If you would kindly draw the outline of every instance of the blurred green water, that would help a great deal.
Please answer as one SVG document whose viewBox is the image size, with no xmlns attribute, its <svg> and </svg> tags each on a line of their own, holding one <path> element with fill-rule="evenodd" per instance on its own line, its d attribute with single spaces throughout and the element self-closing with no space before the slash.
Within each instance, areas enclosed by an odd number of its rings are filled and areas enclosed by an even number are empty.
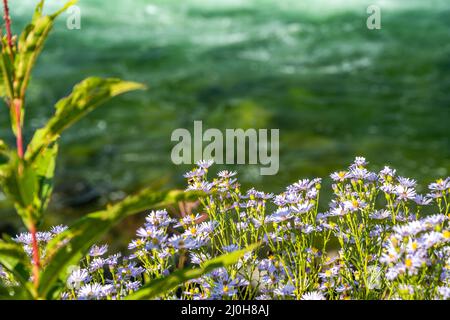
<svg viewBox="0 0 450 320">
<path fill-rule="evenodd" d="M 252 186 L 277 193 L 286 185 L 302 177 L 327 176 L 332 171 L 344 167 L 357 155 L 364 155 L 377 169 L 386 163 L 398 168 L 401 174 L 419 179 L 424 184 L 450 173 L 449 111 L 450 103 L 450 2 L 441 0 L 416 1 L 270 0 L 252 1 L 201 0 L 119 1 L 81 0 L 82 30 L 68 30 L 65 25 L 66 16 L 60 19 L 35 72 L 28 99 L 27 136 L 45 122 L 57 100 L 68 93 L 73 84 L 87 76 L 115 76 L 148 83 L 150 91 L 130 94 L 99 109 L 67 132 L 63 137 L 57 173 L 57 189 L 52 210 L 86 211 L 82 205 L 94 206 L 149 185 L 172 187 L 185 187 L 181 174 L 190 166 L 175 166 L 170 162 L 171 132 L 180 126 L 192 130 L 194 120 L 202 120 L 204 127 L 227 128 L 280 128 L 280 171 L 278 175 L 261 177 L 257 166 L 236 166 L 245 187 Z M 11 4 L 15 31 L 26 22 L 36 1 L 22 0 Z M 372 32 L 366 28 L 366 7 L 374 3 L 382 7 L 382 30 Z M 0 136 L 13 141 L 8 132 L 8 119 L 3 115 L 0 119 Z M 60 1 L 50 1 L 52 8 Z M 5 216 L 11 210 L 3 210 Z"/>
</svg>

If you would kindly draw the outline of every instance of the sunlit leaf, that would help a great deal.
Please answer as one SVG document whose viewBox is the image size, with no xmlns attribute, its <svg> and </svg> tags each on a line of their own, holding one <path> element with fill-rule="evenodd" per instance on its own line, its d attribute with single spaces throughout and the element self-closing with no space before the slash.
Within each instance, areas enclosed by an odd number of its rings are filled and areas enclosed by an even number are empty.
<svg viewBox="0 0 450 320">
<path fill-rule="evenodd" d="M 123 93 L 144 88 L 143 84 L 123 81 L 119 79 L 107 79 L 92 77 L 83 81 L 75 86 L 71 94 L 67 97 L 59 101 L 56 105 L 56 113 L 43 128 L 37 130 L 27 149 L 26 158 L 32 160 L 44 149 L 58 138 L 61 133 L 80 119 L 100 105 L 112 98 Z"/>
<path fill-rule="evenodd" d="M 55 169 L 56 163 L 56 159 L 58 152 L 58 146 L 55 142 L 55 144 L 43 150 L 35 159 L 31 165 L 37 176 L 38 183 L 37 190 L 33 204 L 33 205 L 41 216 L 43 212 L 47 207 L 53 190 L 53 180 Z"/>
<path fill-rule="evenodd" d="M 59 10 L 51 15 L 43 15 L 43 0 L 37 6 L 31 23 L 27 25 L 18 40 L 18 51 L 15 61 L 14 96 L 17 98 L 23 99 L 30 79 L 31 73 L 37 58 L 43 48 L 46 39 L 53 26 L 54 21 L 59 15 L 77 2 L 77 0 L 70 0 Z"/>
<path fill-rule="evenodd" d="M 38 218 L 33 210 L 33 203 L 38 191 L 38 177 L 34 169 L 25 162 L 14 155 L 10 160 L 8 164 L 2 166 L 0 176 L 0 180 L 3 190 L 8 197 L 14 204 L 18 213 L 22 218 L 27 227 L 33 225 Z"/>
<path fill-rule="evenodd" d="M 162 295 L 184 283 L 189 280 L 198 278 L 205 274 L 209 273 L 215 269 L 231 265 L 236 264 L 241 257 L 246 253 L 255 249 L 259 244 L 254 244 L 242 250 L 237 251 L 222 255 L 216 258 L 214 258 L 203 263 L 199 268 L 178 270 L 166 277 L 154 280 L 149 283 L 134 293 L 126 297 L 126 299 L 131 300 L 151 299 Z"/>
<path fill-rule="evenodd" d="M 35 159 L 33 163 L 20 159 L 14 154 L 6 150 L 4 154 L 8 157 L 8 162 L 0 165 L 0 180 L 3 190 L 11 202 L 13 202 L 18 213 L 22 218 L 25 224 L 29 227 L 39 222 L 49 202 L 53 187 L 53 178 L 58 147 L 56 144 L 43 150 Z M 0 154 L 2 154 L 2 146 L 0 142 Z"/>
<path fill-rule="evenodd" d="M 0 56 L 0 62 L 1 78 L 2 80 L 0 86 L 0 96 L 3 97 L 7 96 L 11 99 L 14 95 L 13 90 L 13 72 L 11 60 L 7 53 L 6 52 L 2 52 Z"/>
</svg>

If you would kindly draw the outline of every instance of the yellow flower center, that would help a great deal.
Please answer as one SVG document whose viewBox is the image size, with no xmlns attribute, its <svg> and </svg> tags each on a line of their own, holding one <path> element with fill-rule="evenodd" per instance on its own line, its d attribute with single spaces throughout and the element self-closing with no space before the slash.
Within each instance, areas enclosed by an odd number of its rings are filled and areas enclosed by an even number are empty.
<svg viewBox="0 0 450 320">
<path fill-rule="evenodd" d="M 398 243 L 398 240 L 396 238 L 392 237 L 391 240 L 392 245 L 395 247 L 397 247 Z"/>
<path fill-rule="evenodd" d="M 338 177 L 341 179 L 343 179 L 347 173 L 348 172 L 342 171 L 338 173 Z"/>
<path fill-rule="evenodd" d="M 410 259 L 406 259 L 405 262 L 406 267 L 409 268 L 412 266 L 412 260 Z"/>
</svg>

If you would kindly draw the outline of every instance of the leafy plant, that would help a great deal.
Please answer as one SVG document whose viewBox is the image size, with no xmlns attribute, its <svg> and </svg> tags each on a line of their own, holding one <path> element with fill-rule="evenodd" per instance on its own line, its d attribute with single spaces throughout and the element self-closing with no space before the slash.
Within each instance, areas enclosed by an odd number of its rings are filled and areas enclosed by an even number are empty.
<svg viewBox="0 0 450 320">
<path fill-rule="evenodd" d="M 121 217 L 155 203 L 167 203 L 184 193 L 176 192 L 161 193 L 155 197 L 130 197 L 123 203 L 112 207 L 110 212 L 103 211 L 89 215 L 67 230 L 62 226 L 56 226 L 47 232 L 39 231 L 43 260 L 55 261 L 45 271 L 37 294 L 48 298 L 75 299 L 232 299 L 300 299 L 304 300 L 345 299 L 450 299 L 450 177 L 431 183 L 426 194 L 418 194 L 415 180 L 396 175 L 396 170 L 386 167 L 378 172 L 369 171 L 366 160 L 358 156 L 348 169 L 331 174 L 333 194 L 332 200 L 326 212 L 319 212 L 319 197 L 322 184 L 321 179 L 303 179 L 287 187 L 285 191 L 276 195 L 251 189 L 243 193 L 235 172 L 221 171 L 212 180 L 209 174 L 210 161 L 200 161 L 197 167 L 184 175 L 188 181 L 187 195 L 194 190 L 199 206 L 174 219 L 165 209 L 152 210 L 145 219 L 145 224 L 137 229 L 135 238 L 128 245 L 129 253 L 107 255 L 108 245 L 93 245 L 84 256 L 80 248 L 90 246 L 100 233 Z M 17 287 L 26 281 L 22 274 L 26 261 L 19 244 L 29 253 L 30 237 L 27 232 L 13 238 L 16 243 L 0 246 L 0 256 L 7 254 L 6 264 L 10 273 L 0 271 L 0 283 L 10 281 L 10 275 L 17 274 Z M 183 268 L 184 265 L 198 265 L 197 269 Z M 424 210 L 435 214 L 422 217 Z M 24 296 L 31 294 L 23 290 L 17 293 Z M 58 250 L 68 240 L 71 245 Z"/>
<path fill-rule="evenodd" d="M 37 237 L 38 231 L 51 197 L 53 188 L 53 180 L 58 152 L 58 140 L 62 133 L 93 110 L 114 97 L 132 91 L 146 89 L 143 84 L 112 78 L 107 79 L 95 77 L 87 78 L 74 87 L 71 94 L 57 102 L 55 113 L 42 128 L 36 131 L 26 147 L 23 135 L 27 89 L 31 78 L 33 68 L 57 17 L 77 1 L 70 0 L 58 11 L 49 15 L 43 14 L 44 0 L 39 1 L 31 21 L 17 39 L 12 34 L 8 2 L 3 0 L 6 35 L 1 36 L 2 49 L 0 58 L 1 72 L 0 94 L 8 107 L 11 123 L 11 127 L 16 139 L 16 148 L 7 145 L 6 141 L 0 140 L 0 156 L 5 160 L 0 166 L 0 186 L 13 205 L 30 234 L 32 262 L 21 246 L 10 239 L 0 240 L 0 267 L 4 268 L 12 277 L 11 282 L 21 284 L 17 286 L 0 287 L 0 298 L 53 298 L 67 278 L 69 266 L 78 263 L 93 244 L 115 224 L 125 217 L 153 207 L 160 207 L 195 197 L 197 193 L 185 193 L 178 191 L 157 192 L 150 190 L 145 190 L 105 209 L 85 216 L 68 229 L 60 234 L 45 248 L 40 248 Z M 159 280 L 160 289 L 189 278 L 191 270 L 182 277 L 175 279 Z M 215 267 L 238 260 L 234 255 L 214 262 Z M 40 258 L 44 249 L 46 253 L 44 261 Z"/>
</svg>

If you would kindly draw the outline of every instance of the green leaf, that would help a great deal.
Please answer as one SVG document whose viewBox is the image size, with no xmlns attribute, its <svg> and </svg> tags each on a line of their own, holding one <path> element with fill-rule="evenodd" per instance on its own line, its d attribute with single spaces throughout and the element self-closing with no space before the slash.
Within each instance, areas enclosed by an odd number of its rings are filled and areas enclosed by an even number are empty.
<svg viewBox="0 0 450 320">
<path fill-rule="evenodd" d="M 13 89 L 13 72 L 11 60 L 9 56 L 6 52 L 2 52 L 0 58 L 0 62 L 2 82 L 0 88 L 0 92 L 2 97 L 3 97 L 7 96 L 9 99 L 13 99 L 14 94 Z"/>
<path fill-rule="evenodd" d="M 34 15 L 33 16 L 32 21 L 34 21 L 38 18 L 42 16 L 44 6 L 45 2 L 45 0 L 40 0 L 35 9 Z"/>
<path fill-rule="evenodd" d="M 3 71 L 4 67 L 3 68 L 3 63 L 4 62 L 0 61 L 0 80 L 1 78 L 0 85 L 0 98 L 4 98 L 7 95 L 5 83 L 5 78 L 3 77 L 4 73 Z M 3 59 L 3 57 L 0 58 Z M 3 56 L 3 53 L 2 54 Z"/>
<path fill-rule="evenodd" d="M 7 155 L 9 154 L 9 148 L 7 144 L 2 140 L 0 138 L 0 154 Z"/>
<path fill-rule="evenodd" d="M 12 288 L 8 288 L 4 286 L 3 287 L 0 281 L 0 300 L 8 300 L 13 298 L 14 294 L 14 290 Z"/>
<path fill-rule="evenodd" d="M 255 244 L 249 246 L 245 249 L 222 255 L 218 257 L 205 262 L 200 268 L 179 270 L 166 277 L 152 281 L 134 293 L 126 297 L 127 300 L 134 300 L 151 299 L 162 295 L 167 292 L 176 288 L 180 285 L 189 280 L 198 278 L 205 274 L 209 273 L 217 268 L 224 267 L 235 264 L 244 254 L 255 249 L 260 244 Z"/>
<path fill-rule="evenodd" d="M 9 165 L 7 164 L 0 164 L 0 187 L 4 188 L 3 187 L 3 182 L 9 171 Z"/>
<path fill-rule="evenodd" d="M 32 164 L 33 169 L 37 177 L 38 183 L 37 191 L 33 203 L 35 209 L 41 217 L 47 207 L 53 190 L 53 180 L 55 169 L 56 163 L 56 159 L 58 152 L 58 145 L 55 143 L 54 145 L 45 149 L 37 156 Z"/>
<path fill-rule="evenodd" d="M 9 243 L 4 241 L 0 241 L 0 264 L 8 271 L 13 274 L 15 279 L 20 283 L 24 293 L 26 294 L 27 298 L 33 298 L 35 290 L 32 284 L 29 280 L 30 274 L 30 268 L 29 259 L 22 247 L 22 246 L 16 243 Z"/>
<path fill-rule="evenodd" d="M 56 113 L 48 122 L 45 127 L 37 130 L 27 149 L 26 158 L 31 160 L 47 146 L 56 140 L 63 130 L 67 129 L 81 118 L 103 103 L 116 96 L 133 90 L 144 89 L 144 85 L 133 82 L 128 82 L 113 78 L 107 79 L 92 77 L 83 81 L 74 87 L 73 92 L 67 97 L 59 101 L 56 105 Z"/>
<path fill-rule="evenodd" d="M 40 1 L 36 8 L 32 21 L 29 25 L 27 25 L 19 38 L 18 45 L 18 52 L 15 61 L 15 73 L 14 90 L 15 98 L 23 99 L 30 80 L 32 70 L 39 55 L 43 48 L 46 39 L 53 26 L 54 20 L 64 11 L 77 2 L 76 0 L 71 0 L 64 5 L 62 9 L 51 15 L 42 15 L 44 1 Z"/>
<path fill-rule="evenodd" d="M 33 203 L 38 191 L 38 177 L 32 167 L 25 162 L 13 154 L 11 159 L 7 165 L 2 166 L 0 174 L 0 181 L 4 191 L 8 198 L 13 202 L 18 213 L 22 218 L 26 226 L 29 227 L 35 223 L 38 219 L 33 209 Z"/>
<path fill-rule="evenodd" d="M 46 261 L 47 266 L 40 278 L 40 285 L 38 291 L 40 297 L 46 297 L 58 279 L 64 281 L 67 279 L 70 266 L 77 265 L 93 244 L 97 241 L 114 225 L 122 219 L 130 215 L 138 213 L 153 208 L 158 208 L 182 201 L 192 200 L 197 197 L 199 193 L 187 193 L 183 191 L 177 191 L 155 192 L 152 190 L 145 190 L 137 195 L 128 197 L 121 202 L 111 206 L 105 210 L 90 214 L 82 218 L 67 230 L 56 237 L 48 244 L 46 251 L 49 258 L 49 262 Z M 67 244 L 61 247 L 61 243 L 68 241 Z"/>
<path fill-rule="evenodd" d="M 20 286 L 11 287 L 7 287 L 3 286 L 0 283 L 0 300 L 28 300 L 33 299 L 33 297 L 29 291 Z"/>
<path fill-rule="evenodd" d="M 14 153 L 6 152 L 5 155 L 9 158 L 9 162 L 0 165 L 0 181 L 2 188 L 9 199 L 13 202 L 16 209 L 27 227 L 37 224 L 41 220 L 43 213 L 48 205 L 53 188 L 53 178 L 58 148 L 57 144 L 53 144 L 52 146 L 44 149 L 35 159 L 33 163 L 18 158 Z"/>
</svg>

